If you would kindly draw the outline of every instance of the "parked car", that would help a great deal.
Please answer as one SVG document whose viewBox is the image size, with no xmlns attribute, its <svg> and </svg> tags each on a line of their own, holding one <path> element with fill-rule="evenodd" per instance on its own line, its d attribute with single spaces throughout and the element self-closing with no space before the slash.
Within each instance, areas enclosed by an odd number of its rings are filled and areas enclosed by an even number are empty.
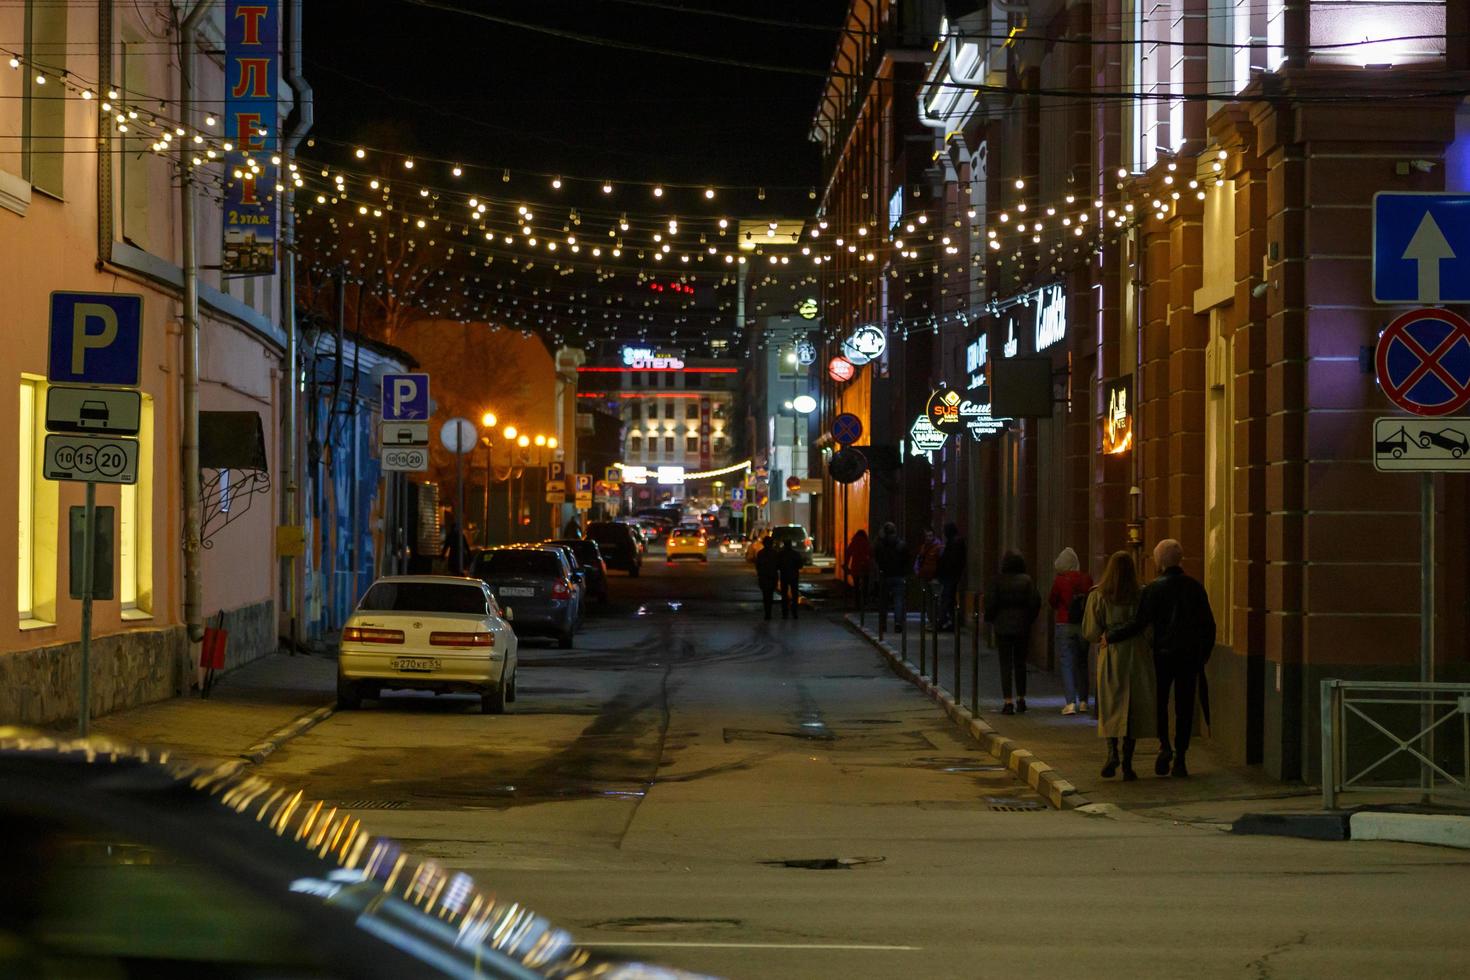
<svg viewBox="0 0 1470 980">
<path fill-rule="evenodd" d="M 786 541 L 790 540 L 801 557 L 803 565 L 811 565 L 813 558 L 813 542 L 804 526 L 797 524 L 788 524 L 773 526 L 769 531 L 773 539 L 773 544 L 779 548 Z"/>
<path fill-rule="evenodd" d="M 254 773 L 229 775 L 198 769 L 104 738 L 74 740 L 0 726 L 0 830 L 8 853 L 0 874 L 0 977 L 310 977 L 319 980 L 392 980 L 404 977 L 672 979 L 690 974 L 604 959 L 500 888 L 483 890 L 469 875 L 408 852 L 396 841 L 369 833 L 358 814 L 273 785 Z"/>
<path fill-rule="evenodd" d="M 642 550 L 635 536 L 640 533 L 632 526 L 620 522 L 598 521 L 589 523 L 586 533 L 588 539 L 596 542 L 602 551 L 607 567 L 624 571 L 636 578 L 641 572 Z"/>
<path fill-rule="evenodd" d="M 568 539 L 550 539 L 545 543 L 560 545 L 570 548 L 576 557 L 586 578 L 587 594 L 590 600 L 605 604 L 608 600 L 607 570 L 600 546 L 596 541 L 588 539 Z"/>
<path fill-rule="evenodd" d="M 567 559 L 560 551 L 520 547 L 500 547 L 487 550 L 477 560 L 473 573 L 486 583 L 502 606 L 511 613 L 510 620 L 518 637 L 551 637 L 556 639 L 560 648 L 570 650 L 579 616 L 577 605 L 579 596 Z"/>
<path fill-rule="evenodd" d="M 666 558 L 670 563 L 681 557 L 694 557 L 703 562 L 708 562 L 708 537 L 702 528 L 685 526 L 676 529 L 670 534 L 666 547 Z"/>
<path fill-rule="evenodd" d="M 503 713 L 516 694 L 517 638 L 488 588 L 476 579 L 448 576 L 403 576 L 379 578 L 367 591 L 342 630 L 338 663 L 337 700 L 339 708 L 357 709 L 364 698 L 378 698 L 384 690 L 425 690 L 441 693 L 468 691 L 479 693 L 484 713 Z"/>
<path fill-rule="evenodd" d="M 536 547 L 553 551 L 566 559 L 569 574 L 577 595 L 577 628 L 581 627 L 585 616 L 586 608 L 590 601 L 586 574 L 574 551 L 564 544 L 552 542 L 544 542 Z"/>
</svg>

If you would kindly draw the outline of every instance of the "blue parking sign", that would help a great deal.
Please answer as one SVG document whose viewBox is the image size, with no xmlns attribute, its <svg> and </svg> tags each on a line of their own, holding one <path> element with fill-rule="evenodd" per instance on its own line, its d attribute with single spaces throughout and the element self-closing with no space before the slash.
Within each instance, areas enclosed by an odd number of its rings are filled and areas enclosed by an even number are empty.
<svg viewBox="0 0 1470 980">
<path fill-rule="evenodd" d="M 137 387 L 140 380 L 140 359 L 142 296 L 137 294 L 57 292 L 51 294 L 48 366 L 48 381 L 59 383 Z"/>
<path fill-rule="evenodd" d="M 1470 302 L 1470 193 L 1435 193 L 1379 192 L 1373 198 L 1373 299 L 1377 303 L 1427 305 Z"/>
<path fill-rule="evenodd" d="M 429 375 L 422 373 L 405 374 L 404 373 L 383 374 L 381 408 L 383 420 L 391 422 L 404 421 L 427 421 L 430 415 L 429 406 Z"/>
</svg>

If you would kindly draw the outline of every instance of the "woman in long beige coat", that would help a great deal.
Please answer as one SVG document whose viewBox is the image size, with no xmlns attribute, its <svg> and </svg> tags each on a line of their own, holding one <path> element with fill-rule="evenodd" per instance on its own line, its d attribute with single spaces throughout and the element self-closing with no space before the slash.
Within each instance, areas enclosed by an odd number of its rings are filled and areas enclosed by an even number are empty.
<svg viewBox="0 0 1470 980">
<path fill-rule="evenodd" d="M 1137 779 L 1132 762 L 1137 739 L 1156 737 L 1155 678 L 1149 637 L 1144 633 L 1125 641 L 1101 646 L 1098 661 L 1098 733 L 1108 741 L 1108 758 L 1100 774 L 1105 778 L 1113 777 L 1121 764 L 1125 782 Z M 1131 622 L 1138 603 L 1140 591 L 1134 562 L 1127 552 L 1119 551 L 1110 556 L 1099 584 L 1088 596 L 1081 632 L 1088 641 L 1101 641 L 1110 628 Z M 1120 738 L 1122 743 L 1121 761 L 1119 751 Z"/>
</svg>

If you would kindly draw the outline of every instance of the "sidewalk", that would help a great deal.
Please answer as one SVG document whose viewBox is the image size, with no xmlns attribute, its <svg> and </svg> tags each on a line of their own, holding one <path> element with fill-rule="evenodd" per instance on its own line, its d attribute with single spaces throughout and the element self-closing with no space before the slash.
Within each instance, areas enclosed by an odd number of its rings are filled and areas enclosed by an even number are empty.
<svg viewBox="0 0 1470 980">
<path fill-rule="evenodd" d="M 1307 812 L 1321 809 L 1321 793 L 1313 787 L 1275 781 L 1256 768 L 1230 765 L 1223 760 L 1208 738 L 1194 738 L 1189 753 L 1190 778 L 1157 777 L 1152 770 L 1159 743 L 1152 739 L 1140 741 L 1134 763 L 1140 780 L 1129 783 L 1101 777 L 1100 770 L 1106 756 L 1106 742 L 1098 735 L 1095 715 L 1064 717 L 1060 676 L 1028 666 L 1028 713 L 1009 716 L 1000 715 L 999 664 L 994 650 L 980 644 L 978 719 L 1052 769 L 1076 788 L 1075 795 L 1092 804 L 1109 804 L 1140 815 L 1199 823 L 1229 824 L 1245 813 Z M 936 675 L 932 632 L 927 634 L 923 675 L 968 711 L 975 691 L 971 628 L 960 631 L 960 679 L 956 687 L 955 637 L 952 632 L 940 633 Z M 907 622 L 907 662 L 917 671 L 919 660 L 917 615 Z M 860 629 L 856 613 L 845 613 L 850 624 L 877 645 L 877 615 L 870 611 Z M 902 650 L 901 638 L 891 633 L 891 623 L 882 645 L 897 658 Z"/>
<path fill-rule="evenodd" d="M 336 659 L 321 656 L 273 654 L 239 667 L 217 679 L 209 699 L 201 699 L 197 692 L 108 715 L 94 721 L 92 731 L 141 745 L 170 750 L 204 767 L 228 762 L 259 761 L 282 741 L 326 717 L 335 699 Z"/>
</svg>

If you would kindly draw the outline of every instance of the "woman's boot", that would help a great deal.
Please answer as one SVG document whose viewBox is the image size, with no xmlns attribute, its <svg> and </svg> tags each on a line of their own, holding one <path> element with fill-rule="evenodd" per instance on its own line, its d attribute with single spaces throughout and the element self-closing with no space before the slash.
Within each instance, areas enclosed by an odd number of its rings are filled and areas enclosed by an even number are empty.
<svg viewBox="0 0 1470 980">
<path fill-rule="evenodd" d="M 1108 746 L 1108 756 L 1105 764 L 1101 771 L 1101 777 L 1106 778 L 1112 778 L 1117 772 L 1119 765 L 1119 758 L 1118 739 L 1114 737 L 1107 738 Z"/>
<path fill-rule="evenodd" d="M 1123 781 L 1133 781 L 1139 778 L 1133 767 L 1133 758 L 1136 745 L 1135 739 L 1126 736 L 1123 740 L 1122 768 L 1123 776 Z"/>
</svg>

